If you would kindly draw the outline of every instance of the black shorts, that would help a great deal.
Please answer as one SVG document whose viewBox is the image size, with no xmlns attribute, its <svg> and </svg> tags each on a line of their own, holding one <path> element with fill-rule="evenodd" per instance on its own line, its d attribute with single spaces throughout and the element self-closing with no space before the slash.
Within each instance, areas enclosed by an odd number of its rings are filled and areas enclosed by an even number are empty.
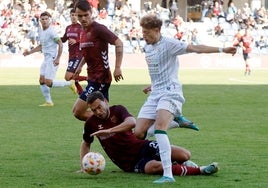
<svg viewBox="0 0 268 188">
<path fill-rule="evenodd" d="M 154 160 L 161 161 L 159 151 L 158 143 L 155 141 L 150 141 L 143 147 L 139 155 L 139 159 L 134 168 L 134 172 L 139 173 L 145 173 L 145 166 L 149 161 Z"/>
<path fill-rule="evenodd" d="M 67 70 L 65 71 L 75 73 L 76 70 L 81 61 L 82 58 L 71 58 L 73 59 L 69 59 L 68 66 L 67 65 Z"/>
<path fill-rule="evenodd" d="M 243 58 L 246 62 L 247 59 L 249 59 L 249 53 L 244 53 L 243 51 Z"/>
<path fill-rule="evenodd" d="M 106 83 L 102 84 L 90 81 L 86 81 L 88 82 L 88 84 L 82 93 L 79 98 L 85 101 L 87 100 L 87 96 L 91 93 L 95 91 L 100 91 L 109 102 L 109 91 L 110 83 Z"/>
</svg>

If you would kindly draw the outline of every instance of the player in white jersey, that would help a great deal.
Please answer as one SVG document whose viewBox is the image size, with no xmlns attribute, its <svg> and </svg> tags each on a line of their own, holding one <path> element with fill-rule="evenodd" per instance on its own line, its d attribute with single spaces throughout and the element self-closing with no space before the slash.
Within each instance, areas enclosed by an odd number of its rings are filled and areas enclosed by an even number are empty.
<svg viewBox="0 0 268 188">
<path fill-rule="evenodd" d="M 154 182 L 155 183 L 175 182 L 172 172 L 171 167 L 171 146 L 166 132 L 170 123 L 182 114 L 182 106 L 185 101 L 182 90 L 182 86 L 178 78 L 178 74 L 179 64 L 177 55 L 180 55 L 193 52 L 198 53 L 215 53 L 222 52 L 229 53 L 233 55 L 236 53 L 236 47 L 231 47 L 221 48 L 202 45 L 193 45 L 171 38 L 163 37 L 161 34 L 162 20 L 155 15 L 150 15 L 150 14 L 143 17 L 140 22 L 142 29 L 143 37 L 147 45 L 145 47 L 145 57 L 148 67 L 151 80 L 151 92 L 149 96 L 139 112 L 137 121 L 134 132 L 138 138 L 144 138 L 147 131 L 154 124 L 154 134 L 159 146 L 161 160 L 164 171 L 162 177 Z"/>
<path fill-rule="evenodd" d="M 26 50 L 23 54 L 25 56 L 29 55 L 33 53 L 41 51 L 44 55 L 44 60 L 41 65 L 40 70 L 40 75 L 39 80 L 41 91 L 45 99 L 45 103 L 38 106 L 53 106 L 54 104 L 51 97 L 50 90 L 51 87 L 60 87 L 69 86 L 74 93 L 76 93 L 76 89 L 74 83 L 74 82 L 62 80 L 55 80 L 57 70 L 58 70 L 61 54 L 62 56 L 62 49 L 63 47 L 62 42 L 56 31 L 50 26 L 51 20 L 51 16 L 49 12 L 46 11 L 40 14 L 40 21 L 42 28 L 40 28 L 39 33 L 40 44 L 36 47 L 30 50 Z"/>
</svg>

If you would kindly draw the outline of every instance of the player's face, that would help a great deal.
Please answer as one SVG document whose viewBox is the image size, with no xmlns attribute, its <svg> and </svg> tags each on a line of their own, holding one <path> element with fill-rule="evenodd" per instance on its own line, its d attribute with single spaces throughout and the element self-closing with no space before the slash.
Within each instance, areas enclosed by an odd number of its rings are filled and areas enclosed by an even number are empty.
<svg viewBox="0 0 268 188">
<path fill-rule="evenodd" d="M 71 21 L 73 24 L 77 23 L 78 19 L 76 14 L 75 13 L 71 13 L 71 16 L 70 14 Z"/>
<path fill-rule="evenodd" d="M 75 12 L 78 18 L 78 20 L 82 26 L 83 28 L 87 28 L 92 22 L 91 15 L 92 17 L 92 13 L 89 11 L 83 11 L 80 9 L 76 8 L 76 12 Z"/>
<path fill-rule="evenodd" d="M 158 40 L 159 29 L 157 28 L 150 29 L 142 28 L 142 31 L 143 37 L 147 44 L 155 44 Z"/>
<path fill-rule="evenodd" d="M 109 116 L 109 106 L 107 101 L 103 101 L 99 99 L 97 99 L 91 104 L 89 104 L 89 107 L 92 111 L 97 118 L 98 116 L 98 118 L 103 120 L 108 118 Z"/>
<path fill-rule="evenodd" d="M 42 26 L 43 29 L 47 29 L 49 26 L 50 22 L 50 18 L 47 16 L 41 16 L 40 18 L 40 22 Z"/>
</svg>

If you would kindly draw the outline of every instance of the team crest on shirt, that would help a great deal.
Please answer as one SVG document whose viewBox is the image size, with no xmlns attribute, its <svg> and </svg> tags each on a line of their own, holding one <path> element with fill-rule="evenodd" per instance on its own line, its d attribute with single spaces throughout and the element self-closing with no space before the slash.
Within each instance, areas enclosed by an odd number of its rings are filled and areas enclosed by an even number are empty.
<svg viewBox="0 0 268 188">
<path fill-rule="evenodd" d="M 100 130 L 104 128 L 102 124 L 99 124 L 98 127 L 99 131 Z"/>
</svg>

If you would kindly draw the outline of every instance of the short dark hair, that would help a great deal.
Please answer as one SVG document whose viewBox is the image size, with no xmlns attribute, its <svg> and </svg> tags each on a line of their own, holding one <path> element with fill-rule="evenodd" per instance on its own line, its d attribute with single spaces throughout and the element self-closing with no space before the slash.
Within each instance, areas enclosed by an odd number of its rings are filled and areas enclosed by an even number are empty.
<svg viewBox="0 0 268 188">
<path fill-rule="evenodd" d="M 40 17 L 44 16 L 48 16 L 50 19 L 52 17 L 50 13 L 46 11 L 45 11 L 41 13 L 40 16 Z"/>
<path fill-rule="evenodd" d="M 95 91 L 91 93 L 87 96 L 87 104 L 92 104 L 96 99 L 100 99 L 101 101 L 105 101 L 105 98 L 103 94 L 99 91 Z"/>
<path fill-rule="evenodd" d="M 91 13 L 92 9 L 92 8 L 90 4 L 87 0 L 78 0 L 75 4 L 74 8 L 76 11 L 77 8 L 83 11 L 90 11 Z"/>
<path fill-rule="evenodd" d="M 154 14 L 148 14 L 141 18 L 140 22 L 140 26 L 146 29 L 150 29 L 157 28 L 161 29 L 162 24 L 162 20 L 159 18 Z"/>
<path fill-rule="evenodd" d="M 70 13 L 75 13 L 75 9 L 73 7 L 70 11 Z"/>
</svg>

